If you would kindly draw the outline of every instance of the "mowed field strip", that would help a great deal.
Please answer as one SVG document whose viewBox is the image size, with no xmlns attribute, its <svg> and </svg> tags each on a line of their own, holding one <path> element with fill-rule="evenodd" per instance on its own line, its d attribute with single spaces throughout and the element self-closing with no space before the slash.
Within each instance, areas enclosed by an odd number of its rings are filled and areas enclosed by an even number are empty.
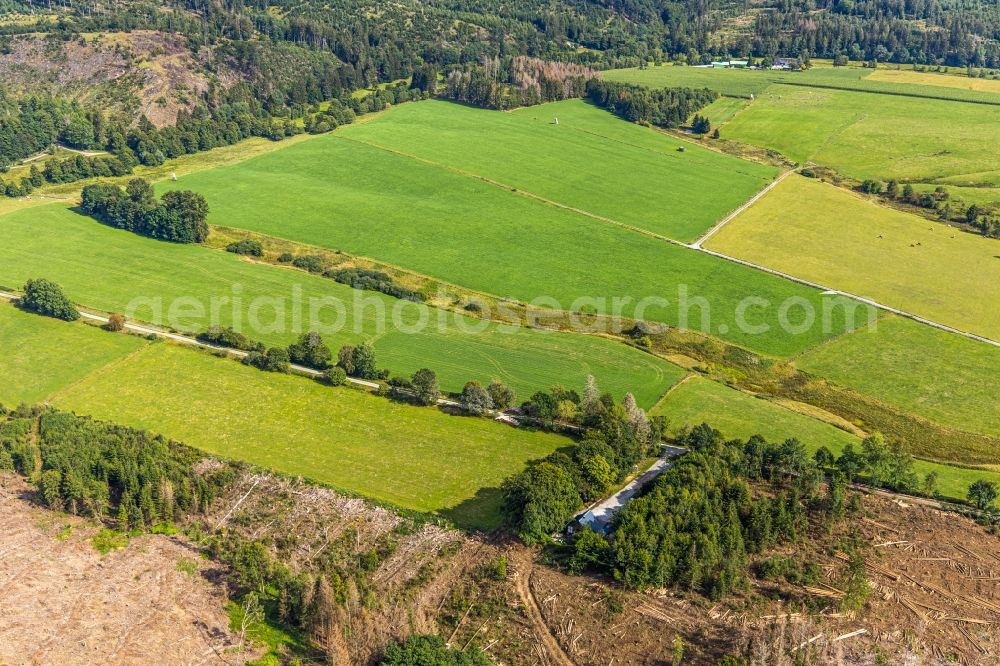
<svg viewBox="0 0 1000 666">
<path fill-rule="evenodd" d="M 622 299 L 621 314 L 632 317 L 642 299 L 654 299 L 640 312 L 645 319 L 702 330 L 763 354 L 791 356 L 846 330 L 844 307 L 824 308 L 824 300 L 854 308 L 852 302 L 620 226 L 618 217 L 606 221 L 512 191 L 461 169 L 442 166 L 366 142 L 370 135 L 343 130 L 229 167 L 205 171 L 159 186 L 197 190 L 208 198 L 213 224 L 249 230 L 380 260 L 483 292 L 570 309 L 589 306 L 602 313 L 613 310 L 612 298 Z M 575 101 L 525 109 L 537 116 L 478 111 L 442 102 L 404 105 L 352 130 L 371 129 L 382 143 L 392 136 L 410 134 L 414 108 L 422 114 L 440 114 L 438 125 L 454 122 L 454 114 L 472 114 L 480 121 L 477 132 L 464 129 L 457 147 L 422 148 L 432 159 L 443 160 L 447 150 L 469 153 L 490 152 L 503 136 L 503 127 L 514 119 L 529 127 L 528 136 L 537 136 L 536 130 L 562 132 L 609 151 L 599 159 L 601 173 L 622 170 L 638 181 L 641 176 L 613 156 L 625 142 L 642 142 L 641 154 L 669 161 L 681 154 L 677 169 L 705 173 L 704 167 L 683 162 L 710 153 L 743 170 L 748 163 L 693 146 L 677 154 L 673 138 L 624 122 L 599 109 Z M 683 217 L 702 216 L 692 231 L 704 232 L 766 184 L 777 171 L 767 167 L 767 179 L 759 179 L 734 201 L 724 187 L 696 202 L 672 192 L 669 178 L 658 185 L 645 183 L 640 203 L 616 193 L 601 192 L 628 215 L 632 206 L 649 207 L 648 200 Z M 829 324 L 790 336 L 779 323 L 779 306 L 790 299 L 804 299 L 816 312 L 833 311 Z M 767 300 L 773 307 L 753 311 L 754 330 L 739 326 L 737 308 L 748 296 Z M 598 173 L 588 182 L 567 174 L 570 195 L 577 196 L 575 187 L 600 191 Z M 580 167 L 555 160 L 551 178 Z M 540 139 L 532 154 L 549 154 Z M 554 155 L 563 143 L 553 142 L 550 149 Z M 549 124 L 553 115 L 561 118 L 558 126 Z M 602 135 L 581 128 L 594 126 Z M 490 123 L 501 124 L 496 134 Z"/>
<path fill-rule="evenodd" d="M 602 73 L 605 79 L 656 88 L 682 87 L 711 89 L 725 96 L 749 99 L 760 95 L 776 85 L 795 86 L 820 89 L 837 89 L 889 96 L 950 100 L 965 103 L 995 105 L 1000 103 L 997 81 L 982 79 L 970 79 L 963 76 L 882 69 L 875 70 L 855 65 L 847 67 L 833 67 L 830 61 L 815 60 L 812 68 L 805 70 L 779 70 L 723 69 L 670 65 L 610 70 Z"/>
<path fill-rule="evenodd" d="M 716 233 L 705 244 L 706 248 L 879 302 L 961 330 L 1000 341 L 1000 261 L 997 241 L 967 233 L 887 207 L 829 184 L 795 175 L 788 177 Z"/>
<path fill-rule="evenodd" d="M 823 445 L 837 456 L 847 444 L 853 444 L 856 450 L 860 450 L 860 438 L 831 424 L 795 411 L 783 406 L 699 377 L 692 377 L 674 389 L 658 407 L 655 413 L 668 417 L 672 427 L 693 426 L 706 422 L 728 437 L 744 439 L 759 434 L 769 441 L 780 442 L 793 438 L 802 442 L 811 455 Z M 969 484 L 981 478 L 1000 482 L 1000 473 L 985 470 L 964 468 L 921 460 L 915 460 L 914 471 L 922 476 L 934 471 L 938 476 L 938 492 L 953 499 L 965 499 Z"/>
<path fill-rule="evenodd" d="M 758 95 L 777 82 L 795 82 L 805 84 L 834 85 L 849 85 L 861 80 L 870 70 L 855 68 L 818 67 L 802 72 L 795 72 L 775 70 L 719 69 L 669 65 L 655 66 L 657 67 L 618 69 L 611 70 L 601 73 L 606 80 L 625 82 L 653 88 L 685 87 L 692 88 L 708 88 L 727 96 L 748 98 L 752 95 Z"/>
<path fill-rule="evenodd" d="M 56 407 L 160 433 L 218 455 L 251 462 L 283 473 L 299 475 L 346 490 L 415 510 L 441 513 L 466 526 L 489 528 L 498 525 L 499 484 L 526 463 L 573 443 L 557 435 L 517 429 L 485 419 L 446 415 L 438 409 L 407 406 L 351 388 L 334 388 L 300 377 L 262 372 L 227 359 L 165 343 L 108 333 L 79 322 L 70 324 L 19 312 L 11 305 L 0 302 L 0 377 L 33 376 L 34 388 L 27 392 L 15 382 L 0 382 L 0 403 L 13 404 L 24 398 L 36 399 L 43 390 Z M 102 366 L 80 350 L 100 348 L 108 362 Z"/>
<path fill-rule="evenodd" d="M 495 377 L 513 386 L 521 398 L 556 385 L 581 388 L 588 374 L 593 374 L 603 388 L 619 397 L 632 391 L 641 405 L 650 406 L 681 374 L 681 370 L 668 362 L 615 341 L 591 335 L 549 332 L 493 324 L 371 292 L 360 292 L 331 280 L 287 268 L 249 262 L 229 253 L 197 246 L 164 243 L 105 226 L 60 205 L 49 205 L 0 217 L 3 241 L 0 245 L 0 285 L 19 290 L 27 279 L 44 276 L 61 284 L 73 301 L 105 312 L 127 312 L 142 322 L 167 325 L 173 304 L 201 303 L 200 312 L 185 307 L 174 323 L 180 331 L 197 334 L 211 324 L 211 299 L 228 298 L 229 302 L 218 309 L 220 325 L 235 325 L 252 337 L 270 344 L 286 345 L 311 328 L 308 313 L 309 299 L 333 299 L 343 304 L 342 331 L 324 338 L 335 352 L 341 344 L 373 341 L 381 366 L 403 375 L 427 366 L 438 373 L 443 389 L 457 391 L 471 378 L 486 383 Z M 318 324 L 333 325 L 342 316 L 334 306 L 319 310 Z M 292 302 L 296 294 L 303 314 L 295 319 Z M 359 313 L 354 308 L 356 296 L 367 302 Z M 261 325 L 252 327 L 252 312 Z M 398 311 L 398 329 L 391 315 Z"/>
</svg>

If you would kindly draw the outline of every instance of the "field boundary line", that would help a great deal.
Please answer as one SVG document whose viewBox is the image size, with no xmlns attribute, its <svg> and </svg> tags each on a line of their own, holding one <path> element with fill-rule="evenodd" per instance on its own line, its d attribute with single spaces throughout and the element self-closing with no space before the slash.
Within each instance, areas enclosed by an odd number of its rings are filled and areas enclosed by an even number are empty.
<svg viewBox="0 0 1000 666">
<path fill-rule="evenodd" d="M 701 245 L 708 240 L 725 226 L 753 205 L 773 189 L 795 170 L 789 169 L 782 173 L 763 188 L 747 201 L 736 209 L 730 213 L 708 230 L 705 234 L 689 245 L 693 249 L 701 249 Z"/>
<path fill-rule="evenodd" d="M 125 355 L 112 360 L 109 362 L 88 372 L 74 381 L 60 387 L 45 397 L 44 402 L 50 403 L 61 395 L 70 391 L 81 384 L 94 377 L 101 375 L 118 367 L 147 351 L 149 347 L 148 343 Z"/>
<path fill-rule="evenodd" d="M 787 357 L 786 361 L 794 365 L 806 356 L 812 353 L 834 344 L 841 340 L 860 332 L 860 328 L 854 328 L 856 329 L 846 330 L 838 334 L 804 349 L 794 355 Z M 882 321 L 885 321 L 892 316 L 892 312 L 879 316 L 883 317 Z"/>
<path fill-rule="evenodd" d="M 341 137 L 349 140 L 379 150 L 394 154 L 465 177 L 477 180 L 510 193 L 534 200 L 544 204 L 581 215 L 592 219 L 656 238 L 683 247 L 688 247 L 687 243 L 638 227 L 582 209 L 567 205 L 520 188 L 483 176 L 378 144 L 353 138 Z"/>
<path fill-rule="evenodd" d="M 795 81 L 775 81 L 776 84 L 797 87 L 812 88 L 828 90 L 838 90 L 848 92 L 882 95 L 947 102 L 974 104 L 986 106 L 1000 106 L 1000 99 L 995 100 L 967 98 L 931 94 L 923 94 L 919 91 L 912 92 L 858 87 L 848 87 L 822 83 Z M 945 86 L 935 86 L 927 84 L 909 84 L 909 85 L 960 90 L 964 89 Z M 871 79 L 874 84 L 887 83 L 876 79 Z M 864 80 L 868 77 L 863 77 L 857 81 Z M 986 95 L 995 94 L 987 92 Z"/>
<path fill-rule="evenodd" d="M 682 385 L 698 375 L 696 372 L 689 372 L 686 375 L 667 388 L 665 392 L 649 410 L 647 413 L 652 414 L 664 404 L 670 395 Z"/>
<path fill-rule="evenodd" d="M 735 263 L 739 264 L 819 290 L 831 295 L 841 296 L 861 303 L 917 322 L 943 331 L 959 335 L 1000 348 L 1000 341 L 931 320 L 907 311 L 880 303 L 876 300 L 855 294 L 827 287 L 821 284 L 798 277 L 745 260 L 701 247 L 687 247 Z"/>
</svg>

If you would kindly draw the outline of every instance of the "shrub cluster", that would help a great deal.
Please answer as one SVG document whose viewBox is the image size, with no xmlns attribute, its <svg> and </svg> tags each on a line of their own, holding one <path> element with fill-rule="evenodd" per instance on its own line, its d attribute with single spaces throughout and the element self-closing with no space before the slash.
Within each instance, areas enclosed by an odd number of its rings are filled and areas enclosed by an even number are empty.
<svg viewBox="0 0 1000 666">
<path fill-rule="evenodd" d="M 279 347 L 272 347 L 262 351 L 253 351 L 243 358 L 243 363 L 265 371 L 272 372 L 287 373 L 290 369 L 290 358 L 287 350 Z"/>
<path fill-rule="evenodd" d="M 241 255 L 259 257 L 263 256 L 263 247 L 259 240 L 252 239 L 245 239 L 228 244 L 225 251 Z"/>
<path fill-rule="evenodd" d="M 205 331 L 197 334 L 196 339 L 205 343 L 245 351 L 263 351 L 265 347 L 262 343 L 250 339 L 243 334 L 236 331 L 230 327 L 213 326 Z"/>
<path fill-rule="evenodd" d="M 325 275 L 341 283 L 349 285 L 356 289 L 377 291 L 401 299 L 419 302 L 426 300 L 426 296 L 419 292 L 405 288 L 395 283 L 390 276 L 383 272 L 379 271 L 357 268 L 347 268 L 334 271 L 328 271 Z"/>
</svg>

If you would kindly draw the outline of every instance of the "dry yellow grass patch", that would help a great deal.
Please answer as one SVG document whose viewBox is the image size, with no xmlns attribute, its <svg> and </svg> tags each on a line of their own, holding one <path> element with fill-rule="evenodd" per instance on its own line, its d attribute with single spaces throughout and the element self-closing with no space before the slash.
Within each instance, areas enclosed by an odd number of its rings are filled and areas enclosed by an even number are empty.
<svg viewBox="0 0 1000 666">
<path fill-rule="evenodd" d="M 910 70 L 897 70 L 877 69 L 865 78 L 870 81 L 878 81 L 902 84 L 955 88 L 973 91 L 1000 93 L 1000 80 L 988 79 L 970 78 L 964 75 L 927 72 L 918 72 Z"/>
</svg>

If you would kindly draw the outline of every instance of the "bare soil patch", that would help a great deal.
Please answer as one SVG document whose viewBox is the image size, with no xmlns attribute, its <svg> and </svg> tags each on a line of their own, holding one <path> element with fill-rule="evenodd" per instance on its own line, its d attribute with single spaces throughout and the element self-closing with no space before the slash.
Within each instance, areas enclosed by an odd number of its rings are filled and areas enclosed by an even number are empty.
<svg viewBox="0 0 1000 666">
<path fill-rule="evenodd" d="M 89 540 L 101 529 L 94 522 L 37 508 L 30 503 L 31 487 L 10 474 L 0 476 L 0 663 L 5 664 L 189 664 L 242 664 L 256 655 L 251 652 L 238 650 L 239 640 L 230 630 L 222 587 L 209 581 L 219 573 L 182 539 L 151 534 L 133 539 L 124 549 L 112 551 L 103 558 Z"/>
</svg>

